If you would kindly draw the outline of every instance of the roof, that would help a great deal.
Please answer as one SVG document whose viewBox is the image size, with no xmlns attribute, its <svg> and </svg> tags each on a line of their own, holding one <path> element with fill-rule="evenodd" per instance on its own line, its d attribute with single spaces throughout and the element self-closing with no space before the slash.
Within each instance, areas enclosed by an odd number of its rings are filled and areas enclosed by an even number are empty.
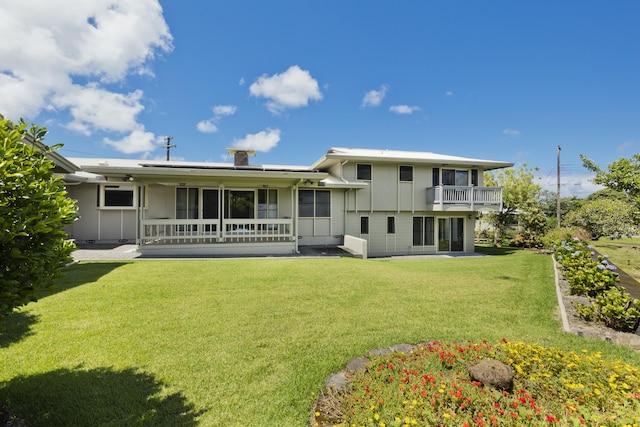
<svg viewBox="0 0 640 427">
<path fill-rule="evenodd" d="M 308 167 L 296 166 L 262 165 L 235 166 L 229 163 L 170 161 L 162 161 L 130 159 L 70 158 L 69 160 L 79 166 L 82 171 L 105 176 L 125 177 L 129 175 L 135 180 L 144 179 L 158 179 L 169 180 L 201 178 L 225 178 L 230 177 L 242 179 L 262 179 L 266 178 L 280 180 L 284 179 L 293 181 L 307 179 L 320 180 L 326 178 L 328 174 L 317 170 L 313 170 Z M 76 180 L 78 174 L 66 176 L 70 180 Z"/>
<path fill-rule="evenodd" d="M 232 163 L 212 162 L 167 161 L 159 160 L 123 159 L 119 159 L 109 158 L 105 159 L 99 158 L 69 158 L 69 160 L 79 166 L 84 170 L 90 171 L 99 169 L 103 171 L 107 171 L 117 169 L 130 169 L 153 168 L 176 169 L 196 169 L 211 170 L 216 169 L 225 170 L 249 170 L 272 171 L 313 172 L 312 169 L 306 166 L 276 165 L 259 165 L 253 164 L 246 166 L 236 166 Z"/>
<path fill-rule="evenodd" d="M 513 163 L 500 161 L 477 159 L 446 155 L 429 152 L 406 151 L 396 150 L 388 150 L 353 148 L 331 148 L 325 155 L 311 166 L 311 168 L 322 170 L 327 168 L 339 162 L 346 161 L 392 162 L 397 163 L 405 162 L 414 164 L 419 163 L 440 165 L 445 166 L 449 165 L 475 167 L 480 167 L 485 170 L 495 169 L 509 167 L 513 166 Z"/>
</svg>

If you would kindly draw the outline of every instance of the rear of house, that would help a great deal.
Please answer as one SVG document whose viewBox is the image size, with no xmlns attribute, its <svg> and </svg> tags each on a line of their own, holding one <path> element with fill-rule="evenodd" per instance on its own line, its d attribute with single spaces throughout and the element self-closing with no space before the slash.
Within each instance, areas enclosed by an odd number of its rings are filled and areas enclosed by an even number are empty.
<svg viewBox="0 0 640 427">
<path fill-rule="evenodd" d="M 136 243 L 141 253 L 152 255 L 207 255 L 290 254 L 298 252 L 301 246 L 340 246 L 353 241 L 361 242 L 370 256 L 473 252 L 475 218 L 477 211 L 501 210 L 501 189 L 483 187 L 483 171 L 512 166 L 511 163 L 447 156 L 424 152 L 332 148 L 312 166 L 253 165 L 247 160 L 256 153 L 246 150 L 231 150 L 235 163 L 189 162 L 69 158 L 73 171 L 64 175 L 70 197 L 78 200 L 80 219 L 68 228 L 69 235 L 79 243 Z"/>
</svg>

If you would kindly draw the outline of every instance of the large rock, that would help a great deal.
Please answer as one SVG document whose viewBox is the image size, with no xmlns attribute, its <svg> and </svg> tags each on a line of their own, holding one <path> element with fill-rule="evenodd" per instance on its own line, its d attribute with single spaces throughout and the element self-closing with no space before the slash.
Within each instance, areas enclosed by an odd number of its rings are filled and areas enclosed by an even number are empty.
<svg viewBox="0 0 640 427">
<path fill-rule="evenodd" d="M 480 382 L 486 386 L 499 390 L 503 390 L 509 392 L 513 391 L 513 379 L 514 377 L 512 369 L 507 365 L 497 360 L 491 359 L 483 359 L 477 363 L 469 366 L 469 374 L 471 380 Z"/>
</svg>

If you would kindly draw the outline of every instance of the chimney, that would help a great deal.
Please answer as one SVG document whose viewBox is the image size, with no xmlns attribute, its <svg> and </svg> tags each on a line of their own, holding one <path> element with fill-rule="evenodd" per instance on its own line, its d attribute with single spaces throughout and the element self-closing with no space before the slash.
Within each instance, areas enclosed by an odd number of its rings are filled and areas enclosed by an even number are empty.
<svg viewBox="0 0 640 427">
<path fill-rule="evenodd" d="M 229 155 L 233 155 L 234 159 L 234 166 L 238 167 L 239 166 L 248 166 L 249 164 L 248 157 L 257 155 L 255 150 L 245 149 L 227 148 Z"/>
</svg>

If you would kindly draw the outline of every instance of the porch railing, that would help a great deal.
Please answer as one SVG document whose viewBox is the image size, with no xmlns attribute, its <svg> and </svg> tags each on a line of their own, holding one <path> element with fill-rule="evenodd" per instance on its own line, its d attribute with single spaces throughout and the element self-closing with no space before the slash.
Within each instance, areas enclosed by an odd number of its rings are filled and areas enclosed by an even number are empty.
<svg viewBox="0 0 640 427">
<path fill-rule="evenodd" d="M 222 243 L 228 242 L 239 243 L 252 243 L 288 241 L 293 239 L 293 221 L 289 219 L 208 219 L 201 220 L 189 219 L 141 219 L 140 244 L 177 244 Z"/>
<path fill-rule="evenodd" d="M 502 204 L 502 187 L 450 186 L 438 186 L 427 188 L 427 203 L 433 205 L 439 205 L 441 206 L 454 204 L 457 205 L 466 205 L 472 210 L 483 207 L 501 208 Z"/>
</svg>

